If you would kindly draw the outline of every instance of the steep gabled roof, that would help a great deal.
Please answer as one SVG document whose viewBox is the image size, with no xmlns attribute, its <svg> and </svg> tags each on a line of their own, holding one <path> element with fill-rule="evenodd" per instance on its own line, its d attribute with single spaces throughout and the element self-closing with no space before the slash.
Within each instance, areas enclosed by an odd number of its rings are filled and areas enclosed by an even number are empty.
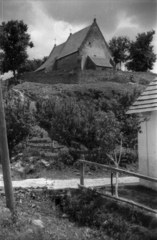
<svg viewBox="0 0 157 240">
<path fill-rule="evenodd" d="M 64 47 L 60 53 L 58 57 L 58 59 L 71 54 L 77 51 L 78 51 L 78 49 L 81 45 L 83 41 L 87 35 L 88 32 L 91 26 L 90 26 L 88 27 L 87 27 L 73 34 L 71 34 L 67 41 L 66 43 L 65 41 L 65 45 Z"/>
<path fill-rule="evenodd" d="M 66 42 L 63 43 L 59 45 L 54 47 L 45 63 L 36 70 L 35 72 L 43 70 L 49 68 L 51 64 L 53 67 L 53 63 L 54 65 L 56 59 L 59 59 L 66 56 L 71 54 L 77 51 L 79 51 L 78 50 L 86 36 L 91 26 L 91 25 L 75 33 L 70 35 Z"/>
<path fill-rule="evenodd" d="M 94 57 L 89 56 L 89 57 L 93 63 L 97 66 L 106 67 L 111 67 L 112 69 L 112 66 L 107 59 L 102 58 Z"/>
<path fill-rule="evenodd" d="M 126 113 L 127 114 L 138 113 L 152 111 L 157 110 L 157 78 L 155 78 L 154 81 L 151 82 L 145 90 L 138 98 L 135 102 L 129 109 Z"/>
<path fill-rule="evenodd" d="M 89 32 L 92 26 L 96 23 L 96 19 L 95 18 L 93 24 L 75 33 L 70 35 L 66 42 L 63 43 L 55 47 L 54 47 L 45 63 L 36 70 L 35 73 L 36 71 L 45 70 L 43 69 L 47 70 L 50 68 L 52 68 L 55 63 L 56 60 L 64 57 L 73 53 L 77 52 L 81 46 L 88 35 Z M 106 62 L 105 61 L 99 60 L 99 63 L 102 62 L 103 66 L 106 66 L 106 63 L 108 67 L 112 67 L 109 62 L 104 63 Z M 110 51 L 104 38 L 97 24 L 96 24 L 104 40 L 109 53 L 110 56 Z M 98 60 L 97 61 L 98 63 Z"/>
<path fill-rule="evenodd" d="M 63 43 L 57 46 L 54 46 L 54 47 L 51 52 L 48 58 L 44 64 L 38 68 L 35 72 L 38 71 L 44 70 L 44 69 L 49 67 L 51 64 L 52 66 L 58 56 L 62 50 L 64 46 L 65 43 Z"/>
</svg>

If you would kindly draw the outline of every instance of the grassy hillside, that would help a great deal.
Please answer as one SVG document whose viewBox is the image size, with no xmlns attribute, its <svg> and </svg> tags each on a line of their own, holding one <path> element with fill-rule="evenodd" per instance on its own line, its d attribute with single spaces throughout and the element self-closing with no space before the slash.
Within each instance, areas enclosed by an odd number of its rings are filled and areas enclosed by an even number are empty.
<svg viewBox="0 0 157 240">
<path fill-rule="evenodd" d="M 131 81 L 138 83 L 146 82 L 148 83 L 154 79 L 157 75 L 150 72 L 126 72 L 109 70 L 101 71 L 90 70 L 78 71 L 74 70 L 70 71 L 64 71 L 53 71 L 48 73 L 40 72 L 36 73 L 32 72 L 33 73 L 27 73 L 23 75 L 19 76 L 19 78 L 25 81 L 30 82 L 35 82 L 47 84 L 66 83 L 64 84 L 93 83 L 100 81 L 100 82 L 109 81 L 117 82 L 122 83 L 127 83 Z"/>
<path fill-rule="evenodd" d="M 33 99 L 42 98 L 48 97 L 56 95 L 62 95 L 62 94 L 75 96 L 74 95 L 93 97 L 93 95 L 98 97 L 102 95 L 107 98 L 111 98 L 114 93 L 131 92 L 135 88 L 144 89 L 157 75 L 150 72 L 133 72 L 111 71 L 112 70 L 104 71 L 99 71 L 90 70 L 86 71 L 56 71 L 48 73 L 38 72 L 40 73 L 28 73 L 18 77 L 22 80 L 22 84 L 15 86 L 16 89 L 20 89 L 27 95 Z"/>
<path fill-rule="evenodd" d="M 25 82 L 23 83 L 15 86 L 14 88 L 19 90 L 23 92 L 27 96 L 34 100 L 41 98 L 48 98 L 56 95 L 60 96 L 61 95 L 75 96 L 91 98 L 94 96 L 96 97 L 94 98 L 98 98 L 103 95 L 104 96 L 109 99 L 114 95 L 114 93 L 132 92 L 134 88 L 138 87 L 136 85 L 124 84 L 113 82 L 102 82 L 87 84 L 53 84 L 53 85 L 37 83 L 29 82 Z M 140 89 L 144 87 L 144 86 L 139 85 L 138 88 Z"/>
</svg>

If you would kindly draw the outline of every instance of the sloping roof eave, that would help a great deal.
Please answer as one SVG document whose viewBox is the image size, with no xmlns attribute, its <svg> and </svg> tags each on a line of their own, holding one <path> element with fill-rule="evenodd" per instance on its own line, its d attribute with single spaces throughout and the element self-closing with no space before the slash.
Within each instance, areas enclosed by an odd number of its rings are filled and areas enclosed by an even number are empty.
<svg viewBox="0 0 157 240">
<path fill-rule="evenodd" d="M 67 54 L 67 55 L 56 58 L 56 60 L 59 60 L 73 54 L 78 52 L 78 50 L 77 50 L 75 51 L 74 51 L 70 53 Z"/>
</svg>

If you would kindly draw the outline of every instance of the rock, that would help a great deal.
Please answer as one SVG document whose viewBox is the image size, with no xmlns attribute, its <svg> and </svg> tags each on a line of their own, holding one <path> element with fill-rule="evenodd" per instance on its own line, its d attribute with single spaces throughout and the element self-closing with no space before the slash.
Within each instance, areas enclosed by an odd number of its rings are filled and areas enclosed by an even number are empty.
<svg viewBox="0 0 157 240">
<path fill-rule="evenodd" d="M 14 161 L 16 158 L 17 157 L 13 157 L 12 156 L 11 161 Z"/>
<path fill-rule="evenodd" d="M 50 165 L 50 163 L 43 159 L 41 159 L 40 162 L 41 163 L 46 167 L 49 167 Z"/>
<path fill-rule="evenodd" d="M 63 218 L 68 218 L 69 216 L 67 214 L 63 214 L 62 217 Z"/>
<path fill-rule="evenodd" d="M 108 223 L 109 225 L 109 221 L 105 220 L 107 221 L 105 221 L 102 223 L 102 227 L 105 227 L 103 228 L 107 227 Z"/>
<path fill-rule="evenodd" d="M 32 225 L 33 223 L 36 227 L 37 226 L 41 228 L 44 228 L 44 224 L 43 224 L 42 220 L 38 219 L 34 219 L 33 221 L 32 219 Z"/>
<path fill-rule="evenodd" d="M 19 157 L 23 156 L 23 153 L 18 153 L 18 157 Z"/>
<path fill-rule="evenodd" d="M 33 234 L 33 230 L 30 228 L 26 230 L 28 234 Z"/>
<path fill-rule="evenodd" d="M 0 193 L 1 196 L 5 196 L 5 191 L 3 190 L 1 190 Z"/>
<path fill-rule="evenodd" d="M 22 167 L 22 163 L 23 162 L 19 161 L 15 164 L 12 164 L 11 169 L 17 172 L 22 176 L 25 175 L 25 169 L 26 168 Z"/>
<path fill-rule="evenodd" d="M 29 156 L 28 161 L 32 163 L 34 161 L 34 157 L 30 157 Z"/>
<path fill-rule="evenodd" d="M 27 166 L 26 170 L 25 168 L 25 173 L 27 174 L 34 173 L 35 172 L 35 168 L 34 165 L 29 165 L 31 166 Z"/>
<path fill-rule="evenodd" d="M 11 217 L 11 212 L 8 208 L 4 207 L 1 207 L 0 205 L 0 215 L 1 215 L 6 218 L 6 217 L 9 218 Z"/>
</svg>

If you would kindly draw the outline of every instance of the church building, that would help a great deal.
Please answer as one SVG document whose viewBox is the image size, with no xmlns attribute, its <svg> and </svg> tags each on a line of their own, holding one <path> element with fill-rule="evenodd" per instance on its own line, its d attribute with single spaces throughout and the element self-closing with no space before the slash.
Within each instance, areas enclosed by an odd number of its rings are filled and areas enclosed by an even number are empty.
<svg viewBox="0 0 157 240">
<path fill-rule="evenodd" d="M 41 71 L 48 72 L 55 70 L 62 70 L 81 69 L 79 70 L 90 69 L 100 70 L 107 69 L 112 69 L 114 66 L 114 64 L 111 53 L 103 35 L 99 28 L 95 18 L 91 26 L 89 26 L 73 34 L 68 37 L 67 41 L 57 46 L 55 44 L 49 56 L 44 64 L 38 68 L 35 72 Z"/>
</svg>

